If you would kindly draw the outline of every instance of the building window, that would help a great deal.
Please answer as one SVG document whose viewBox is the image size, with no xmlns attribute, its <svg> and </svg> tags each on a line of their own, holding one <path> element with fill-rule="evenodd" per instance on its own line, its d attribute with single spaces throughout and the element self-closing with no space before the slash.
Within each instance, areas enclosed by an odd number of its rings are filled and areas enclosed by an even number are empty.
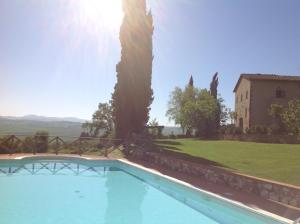
<svg viewBox="0 0 300 224">
<path fill-rule="evenodd" d="M 276 90 L 276 98 L 285 98 L 286 94 L 284 90 L 282 90 L 279 86 Z"/>
<path fill-rule="evenodd" d="M 243 94 L 241 94 L 241 103 L 243 100 Z"/>
<path fill-rule="evenodd" d="M 248 91 L 246 91 L 246 99 L 248 99 Z"/>
<path fill-rule="evenodd" d="M 245 109 L 245 117 L 246 119 L 248 115 L 248 111 L 246 107 Z"/>
</svg>

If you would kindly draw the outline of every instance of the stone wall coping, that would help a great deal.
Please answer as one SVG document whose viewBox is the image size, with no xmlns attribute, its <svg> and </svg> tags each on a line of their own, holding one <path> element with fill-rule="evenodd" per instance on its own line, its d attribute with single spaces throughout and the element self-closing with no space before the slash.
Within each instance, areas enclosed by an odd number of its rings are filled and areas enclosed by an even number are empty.
<svg viewBox="0 0 300 224">
<path fill-rule="evenodd" d="M 237 172 L 233 172 L 235 171 L 231 172 L 233 173 L 240 176 L 249 178 L 255 180 L 256 180 L 267 183 L 279 185 L 283 187 L 292 188 L 296 190 L 299 190 L 300 192 L 300 186 L 290 184 L 277 181 L 273 180 L 267 179 L 262 178 L 249 175 Z"/>
</svg>

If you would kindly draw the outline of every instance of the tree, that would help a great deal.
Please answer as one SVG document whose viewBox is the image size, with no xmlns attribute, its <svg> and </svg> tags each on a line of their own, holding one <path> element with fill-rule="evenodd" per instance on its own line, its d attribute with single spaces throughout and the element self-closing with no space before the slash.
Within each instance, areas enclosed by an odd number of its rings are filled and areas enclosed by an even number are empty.
<svg viewBox="0 0 300 224">
<path fill-rule="evenodd" d="M 275 122 L 273 124 L 270 128 L 271 128 L 272 133 L 278 133 L 276 134 L 284 133 L 286 130 L 285 123 L 284 125 L 283 118 L 283 114 L 284 110 L 285 110 L 283 106 L 279 104 L 271 104 L 270 108 L 269 109 L 269 115 L 273 117 Z"/>
<path fill-rule="evenodd" d="M 217 89 L 219 84 L 218 77 L 218 72 L 216 72 L 213 76 L 212 80 L 210 84 L 210 93 L 216 100 L 218 96 L 218 91 Z"/>
<path fill-rule="evenodd" d="M 185 89 L 183 93 L 182 106 L 180 107 L 185 108 L 186 104 L 191 102 L 194 103 L 196 99 L 198 91 L 198 89 L 194 87 L 194 85 L 193 76 L 191 76 L 188 84 Z M 183 121 L 186 131 L 186 136 L 190 137 L 192 135 L 193 129 L 192 131 L 193 127 L 192 125 L 188 120 L 188 118 L 184 110 L 182 111 L 183 115 Z"/>
<path fill-rule="evenodd" d="M 284 123 L 292 133 L 297 134 L 299 134 L 300 132 L 300 100 L 294 99 L 296 100 L 293 100 L 289 101 L 288 106 L 283 112 L 282 115 L 283 121 Z"/>
<path fill-rule="evenodd" d="M 169 117 L 169 120 L 173 120 L 177 126 L 179 124 L 182 129 L 184 133 L 187 125 L 185 124 L 182 112 L 183 100 L 183 92 L 181 88 L 177 87 L 175 87 L 175 88 L 170 95 L 170 99 L 168 103 L 168 109 L 165 115 Z"/>
<path fill-rule="evenodd" d="M 222 114 L 222 110 L 224 112 L 225 107 L 221 107 L 224 105 L 222 105 L 223 99 L 219 99 L 218 110 L 216 114 L 216 116 L 214 120 L 212 120 L 212 125 L 211 123 L 212 128 L 218 129 L 220 128 L 221 120 L 221 116 L 226 114 Z M 210 92 L 211 96 L 212 96 L 216 99 L 218 99 L 218 87 L 219 83 L 218 76 L 218 72 L 216 72 L 213 76 L 212 80 L 210 84 Z"/>
<path fill-rule="evenodd" d="M 191 75 L 189 82 L 189 86 L 191 87 L 195 87 L 194 86 L 193 76 Z"/>
<path fill-rule="evenodd" d="M 152 65 L 153 57 L 152 50 L 153 21 L 151 12 L 146 12 L 146 4 L 145 0 L 123 0 L 124 19 L 120 30 L 121 54 L 121 61 L 116 65 L 117 77 L 117 81 L 112 98 L 113 116 L 115 124 L 116 137 L 123 139 L 130 138 L 133 133 L 142 133 L 144 130 L 149 119 L 150 106 L 153 100 L 153 91 L 151 87 Z"/>
<path fill-rule="evenodd" d="M 232 117 L 231 113 L 232 113 L 230 108 L 227 108 L 225 104 L 224 105 L 224 101 L 223 98 L 219 97 L 218 100 L 218 109 L 217 114 L 219 117 L 220 122 L 219 125 L 216 125 L 217 129 L 219 129 L 221 125 L 222 126 L 226 125 L 229 119 L 232 124 L 231 115 Z"/>
<path fill-rule="evenodd" d="M 160 136 L 162 136 L 162 132 L 164 127 L 159 125 L 159 123 L 157 119 L 155 117 L 153 120 L 149 122 L 148 127 L 148 133 L 154 136 L 162 137 Z"/>
<path fill-rule="evenodd" d="M 93 115 L 93 116 L 92 120 L 95 127 L 95 130 L 96 136 L 99 132 L 100 129 L 105 130 L 105 134 L 108 134 L 112 132 L 114 126 L 113 122 L 112 111 L 112 107 L 110 104 L 106 103 L 99 103 L 98 108 L 98 109 Z"/>
<path fill-rule="evenodd" d="M 277 119 L 278 121 L 281 120 L 283 112 L 284 112 L 284 107 L 282 105 L 278 104 L 271 104 L 270 109 L 269 107 L 269 112 L 270 116 L 271 116 Z"/>
<path fill-rule="evenodd" d="M 209 137 L 216 133 L 216 126 L 211 124 L 214 124 L 215 118 L 219 111 L 219 106 L 221 103 L 211 95 L 209 90 L 203 89 L 198 89 L 192 86 L 187 85 L 184 91 L 177 86 L 170 96 L 170 100 L 168 106 L 167 116 L 169 116 L 169 119 L 175 121 L 175 124 L 179 124 L 186 132 L 191 134 L 193 130 L 196 130 L 198 136 Z"/>
<path fill-rule="evenodd" d="M 94 136 L 94 128 L 93 123 L 86 121 L 86 122 L 82 124 L 81 128 L 85 130 L 81 133 L 81 137 L 83 136 L 87 137 L 88 136 Z"/>
<path fill-rule="evenodd" d="M 166 114 L 169 118 L 169 119 L 174 121 L 175 123 L 176 124 L 181 126 L 182 130 L 184 133 L 186 132 L 190 133 L 192 128 L 192 127 L 187 121 L 185 114 L 183 110 L 185 106 L 186 103 L 190 101 L 195 101 L 197 93 L 197 89 L 193 87 L 193 78 L 191 75 L 191 77 L 188 84 L 183 91 L 180 87 L 176 87 L 174 91 L 171 93 L 169 102 L 168 103 L 168 109 Z"/>
<path fill-rule="evenodd" d="M 212 127 L 211 125 L 215 118 L 217 113 L 218 113 L 218 101 L 212 96 L 211 95 L 209 91 L 205 89 L 201 89 L 203 90 L 199 90 L 194 101 L 190 101 L 186 103 L 183 109 L 185 118 L 187 123 L 189 124 L 189 126 L 196 130 L 196 134 L 198 137 L 202 136 L 206 138 L 211 137 L 216 131 L 215 127 Z"/>
<path fill-rule="evenodd" d="M 151 126 L 153 127 L 156 126 L 159 126 L 159 123 L 157 119 L 155 118 L 149 122 L 148 126 L 152 127 Z"/>
<path fill-rule="evenodd" d="M 87 129 L 90 136 L 94 136 L 94 137 L 98 136 L 101 130 L 104 131 L 104 135 L 106 135 L 110 134 L 113 130 L 114 126 L 112 114 L 112 107 L 110 104 L 106 103 L 99 103 L 98 108 L 98 110 L 93 114 L 92 118 L 92 122 L 86 122 L 82 124 L 82 128 Z"/>
<path fill-rule="evenodd" d="M 300 100 L 295 99 L 288 102 L 288 106 L 286 107 L 283 106 L 278 104 L 273 104 L 270 106 L 269 113 L 275 120 L 278 126 L 278 132 L 281 133 L 288 131 L 295 134 L 299 134 L 300 132 Z"/>
<path fill-rule="evenodd" d="M 228 117 L 230 121 L 231 126 L 232 125 L 236 123 L 235 122 L 237 118 L 237 113 L 235 111 L 231 111 L 231 109 L 228 109 Z"/>
</svg>

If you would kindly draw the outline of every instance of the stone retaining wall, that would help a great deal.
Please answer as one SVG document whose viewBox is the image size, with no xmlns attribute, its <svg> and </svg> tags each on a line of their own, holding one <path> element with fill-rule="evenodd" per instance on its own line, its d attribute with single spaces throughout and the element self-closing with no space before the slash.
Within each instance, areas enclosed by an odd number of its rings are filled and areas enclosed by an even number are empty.
<svg viewBox="0 0 300 224">
<path fill-rule="evenodd" d="M 142 160 L 159 165 L 172 170 L 203 178 L 211 182 L 218 184 L 224 184 L 233 188 L 239 190 L 257 195 L 263 198 L 268 199 L 285 204 L 300 208 L 300 187 L 269 181 L 228 171 L 227 170 L 209 165 L 203 165 L 198 163 L 187 161 L 169 156 L 162 155 L 157 152 L 152 152 L 140 150 L 132 150 L 129 155 L 136 159 Z"/>
</svg>

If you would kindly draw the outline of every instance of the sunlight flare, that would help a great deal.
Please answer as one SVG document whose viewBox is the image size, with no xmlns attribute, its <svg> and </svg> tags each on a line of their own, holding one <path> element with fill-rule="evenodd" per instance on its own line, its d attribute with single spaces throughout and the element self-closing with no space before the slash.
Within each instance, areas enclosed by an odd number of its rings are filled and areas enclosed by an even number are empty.
<svg viewBox="0 0 300 224">
<path fill-rule="evenodd" d="M 80 13 L 80 18 L 82 23 L 88 26 L 93 27 L 98 26 L 100 23 L 102 28 L 103 27 L 111 31 L 117 31 L 119 28 L 123 17 L 122 6 L 122 1 L 120 0 L 79 0 L 78 3 L 78 9 Z"/>
</svg>

